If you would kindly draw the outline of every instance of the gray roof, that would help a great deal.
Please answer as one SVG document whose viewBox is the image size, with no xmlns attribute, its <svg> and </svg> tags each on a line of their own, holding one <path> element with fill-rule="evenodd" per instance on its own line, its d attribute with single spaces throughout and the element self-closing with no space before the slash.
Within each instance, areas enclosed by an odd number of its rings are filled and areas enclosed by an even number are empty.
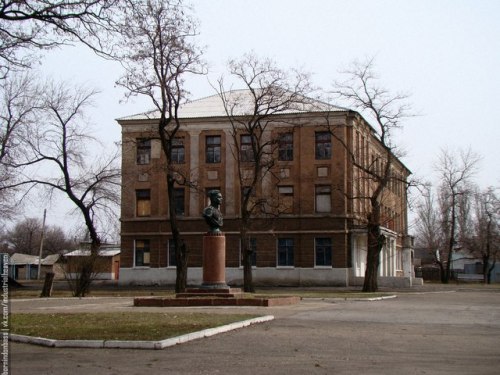
<svg viewBox="0 0 500 375">
<path fill-rule="evenodd" d="M 25 254 L 19 253 L 15 253 L 10 257 L 9 264 L 14 265 L 39 265 L 39 257 L 34 255 Z M 53 265 L 59 260 L 60 256 L 59 254 L 52 254 L 42 259 L 42 265 Z"/>
<path fill-rule="evenodd" d="M 121 252 L 120 248 L 110 248 L 108 249 L 100 249 L 99 252 L 99 256 L 104 257 L 111 257 L 120 254 Z M 64 256 L 66 257 L 81 256 L 89 256 L 90 254 L 90 250 L 80 249 L 78 249 L 65 254 Z"/>
<path fill-rule="evenodd" d="M 180 118 L 189 119 L 197 118 L 226 117 L 227 115 L 226 110 L 220 95 L 216 94 L 211 96 L 187 102 L 179 107 L 179 114 Z M 289 114 L 298 113 L 321 112 L 349 111 L 345 108 L 336 106 L 315 99 L 303 97 L 303 99 L 299 99 L 297 104 L 277 111 L 273 111 L 274 114 Z M 234 108 L 233 115 L 242 116 L 251 114 L 253 110 L 253 102 L 250 90 L 233 90 L 222 94 L 226 99 L 227 103 L 233 104 Z M 143 120 L 159 118 L 159 111 L 155 110 L 124 117 L 117 119 L 118 121 L 127 120 Z"/>
</svg>

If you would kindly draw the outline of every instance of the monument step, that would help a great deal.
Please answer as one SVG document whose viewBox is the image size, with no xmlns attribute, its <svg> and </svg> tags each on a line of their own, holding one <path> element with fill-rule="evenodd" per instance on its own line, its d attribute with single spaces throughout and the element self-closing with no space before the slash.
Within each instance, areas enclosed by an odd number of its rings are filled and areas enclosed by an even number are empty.
<svg viewBox="0 0 500 375">
<path fill-rule="evenodd" d="M 231 298 L 236 298 L 245 296 L 240 288 L 190 288 L 185 290 L 185 292 L 176 294 L 176 298 L 202 297 L 212 297 Z"/>
</svg>

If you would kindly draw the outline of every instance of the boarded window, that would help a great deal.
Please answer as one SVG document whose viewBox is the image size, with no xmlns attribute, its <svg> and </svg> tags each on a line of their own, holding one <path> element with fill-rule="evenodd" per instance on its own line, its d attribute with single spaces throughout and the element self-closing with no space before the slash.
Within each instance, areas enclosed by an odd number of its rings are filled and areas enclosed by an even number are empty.
<svg viewBox="0 0 500 375">
<path fill-rule="evenodd" d="M 319 213 L 327 213 L 331 212 L 331 187 L 329 186 L 316 186 L 315 193 L 315 198 L 316 212 Z"/>
<path fill-rule="evenodd" d="M 294 190 L 293 186 L 280 186 L 278 187 L 279 199 L 279 211 L 283 213 L 293 213 L 294 199 Z"/>
<path fill-rule="evenodd" d="M 148 189 L 142 189 L 140 190 L 136 190 L 136 216 L 141 217 L 150 216 L 151 214 L 151 203 L 150 190 Z"/>
<path fill-rule="evenodd" d="M 135 243 L 135 266 L 140 267 L 149 267 L 150 265 L 150 241 L 148 240 L 136 240 Z"/>
</svg>

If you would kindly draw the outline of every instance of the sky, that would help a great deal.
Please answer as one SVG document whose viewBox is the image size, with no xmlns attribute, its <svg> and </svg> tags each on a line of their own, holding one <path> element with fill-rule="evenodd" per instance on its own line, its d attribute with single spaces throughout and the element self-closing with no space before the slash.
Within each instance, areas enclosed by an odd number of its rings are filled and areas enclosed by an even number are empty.
<svg viewBox="0 0 500 375">
<path fill-rule="evenodd" d="M 198 42 L 205 50 L 204 57 L 209 67 L 209 75 L 190 78 L 187 83 L 192 100 L 215 94 L 210 83 L 226 72 L 226 62 L 253 50 L 258 56 L 274 58 L 278 66 L 285 68 L 298 67 L 312 73 L 315 84 L 326 90 L 331 89 L 333 81 L 342 79 L 340 72 L 353 61 L 374 57 L 380 84 L 394 93 L 403 92 L 411 94 L 409 100 L 416 115 L 406 120 L 403 129 L 395 134 L 395 141 L 406 153 L 402 160 L 415 176 L 423 180 L 436 182 L 435 164 L 441 149 L 457 150 L 470 148 L 482 156 L 476 181 L 481 187 L 500 186 L 500 91 L 500 21 L 500 0 L 379 0 L 375 1 L 363 0 L 192 0 L 194 12 L 200 23 Z M 151 103 L 142 97 L 124 102 L 123 90 L 114 86 L 122 71 L 118 63 L 102 60 L 83 47 L 67 47 L 49 52 L 40 64 L 41 75 L 97 88 L 101 90 L 91 114 L 99 138 L 108 143 L 119 141 L 121 129 L 114 119 L 152 109 Z M 65 210 L 53 205 L 46 216 L 49 224 L 60 224 L 66 220 Z"/>
</svg>

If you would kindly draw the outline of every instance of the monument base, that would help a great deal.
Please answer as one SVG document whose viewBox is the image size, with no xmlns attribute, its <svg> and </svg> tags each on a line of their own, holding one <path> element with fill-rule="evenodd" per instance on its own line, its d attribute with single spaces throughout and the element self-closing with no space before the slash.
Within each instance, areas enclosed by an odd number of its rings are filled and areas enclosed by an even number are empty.
<svg viewBox="0 0 500 375">
<path fill-rule="evenodd" d="M 230 298 L 239 298 L 244 296 L 244 294 L 240 288 L 231 288 L 227 286 L 223 288 L 204 288 L 203 286 L 198 288 L 189 288 L 185 290 L 185 292 L 176 294 L 176 298 L 202 297 L 207 297 Z"/>
<path fill-rule="evenodd" d="M 201 288 L 206 289 L 226 289 L 230 287 L 226 285 L 225 277 L 225 235 L 221 232 L 208 232 L 203 237 L 203 280 Z"/>
</svg>

